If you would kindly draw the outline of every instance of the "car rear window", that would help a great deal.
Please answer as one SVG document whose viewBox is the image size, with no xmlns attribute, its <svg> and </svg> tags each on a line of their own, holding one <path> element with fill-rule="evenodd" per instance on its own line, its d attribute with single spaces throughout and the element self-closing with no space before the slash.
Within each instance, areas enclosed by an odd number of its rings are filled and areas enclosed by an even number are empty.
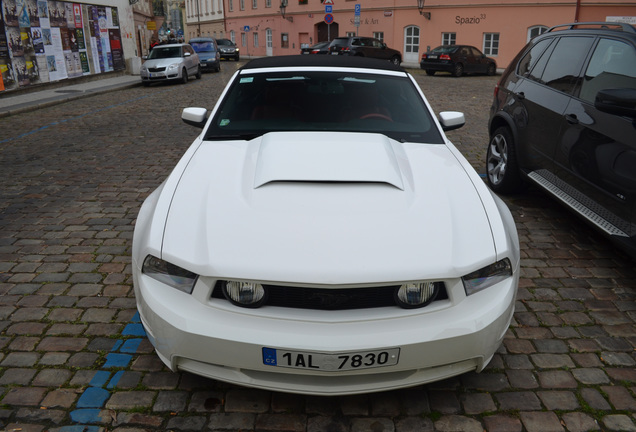
<svg viewBox="0 0 636 432">
<path fill-rule="evenodd" d="M 327 131 L 380 133 L 401 142 L 444 143 L 428 109 L 411 80 L 404 76 L 349 72 L 303 71 L 299 72 L 260 73 L 241 73 L 233 83 L 206 133 L 206 139 L 248 139 L 273 131 Z"/>
</svg>

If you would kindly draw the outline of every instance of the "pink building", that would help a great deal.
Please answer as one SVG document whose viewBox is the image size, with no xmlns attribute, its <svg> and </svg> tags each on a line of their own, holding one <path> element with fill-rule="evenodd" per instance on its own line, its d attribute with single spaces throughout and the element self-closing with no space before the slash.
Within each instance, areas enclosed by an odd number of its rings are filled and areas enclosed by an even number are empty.
<svg viewBox="0 0 636 432">
<path fill-rule="evenodd" d="M 500 68 L 507 66 L 514 56 L 531 37 L 554 25 L 579 21 L 620 21 L 636 24 L 636 3 L 632 0 L 567 0 L 556 2 L 550 0 L 425 0 L 420 11 L 417 0 L 224 0 L 225 36 L 235 41 L 243 57 L 299 54 L 301 47 L 339 36 L 354 35 L 375 36 L 391 47 L 401 51 L 405 65 L 417 65 L 422 54 L 427 48 L 449 43 L 474 45 L 488 55 L 496 59 Z M 333 21 L 327 25 L 329 10 Z M 356 4 L 360 10 L 356 19 Z"/>
</svg>

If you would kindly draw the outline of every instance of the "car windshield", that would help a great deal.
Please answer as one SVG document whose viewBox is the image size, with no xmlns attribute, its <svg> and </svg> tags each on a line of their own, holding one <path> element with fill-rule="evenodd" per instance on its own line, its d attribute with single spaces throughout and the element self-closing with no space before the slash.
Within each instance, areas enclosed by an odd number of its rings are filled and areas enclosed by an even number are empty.
<svg viewBox="0 0 636 432">
<path fill-rule="evenodd" d="M 231 46 L 235 46 L 234 45 L 232 42 L 232 41 L 225 39 L 218 39 L 217 41 L 217 45 Z"/>
<path fill-rule="evenodd" d="M 444 54 L 448 54 L 453 53 L 457 50 L 457 46 L 440 46 L 435 48 L 430 52 Z"/>
<path fill-rule="evenodd" d="M 156 59 L 173 58 L 177 58 L 181 57 L 181 47 L 177 46 L 169 47 L 156 46 L 151 50 L 149 56 L 148 54 L 148 59 Z"/>
<path fill-rule="evenodd" d="M 327 131 L 380 133 L 401 142 L 444 143 L 428 109 L 411 80 L 404 76 L 349 72 L 303 71 L 299 72 L 259 73 L 243 73 L 238 76 L 229 90 L 206 133 L 206 140 L 249 139 L 274 131 Z"/>
<path fill-rule="evenodd" d="M 190 43 L 195 52 L 200 53 L 209 52 L 213 52 L 215 51 L 214 46 L 212 42 L 208 41 L 197 42 L 191 41 Z"/>
</svg>

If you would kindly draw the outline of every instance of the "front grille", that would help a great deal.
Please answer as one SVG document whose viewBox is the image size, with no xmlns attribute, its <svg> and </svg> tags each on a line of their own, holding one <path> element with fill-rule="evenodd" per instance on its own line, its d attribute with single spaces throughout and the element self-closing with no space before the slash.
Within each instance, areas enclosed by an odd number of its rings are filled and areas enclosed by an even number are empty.
<svg viewBox="0 0 636 432">
<path fill-rule="evenodd" d="M 272 285 L 263 285 L 268 294 L 265 305 L 289 308 L 323 310 L 347 310 L 386 307 L 398 307 L 393 294 L 400 286 L 387 286 L 363 288 L 330 289 Z M 435 300 L 449 299 L 443 282 L 437 282 L 438 292 Z M 213 298 L 225 299 L 222 290 L 223 281 L 218 281 L 212 294 Z"/>
<path fill-rule="evenodd" d="M 148 68 L 148 71 L 151 72 L 162 72 L 166 70 L 166 68 L 164 67 L 159 67 L 155 68 Z"/>
</svg>

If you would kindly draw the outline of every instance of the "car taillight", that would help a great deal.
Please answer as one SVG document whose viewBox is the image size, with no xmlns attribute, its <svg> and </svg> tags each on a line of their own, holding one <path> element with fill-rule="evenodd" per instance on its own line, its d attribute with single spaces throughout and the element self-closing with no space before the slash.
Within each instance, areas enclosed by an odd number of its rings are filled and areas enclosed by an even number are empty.
<svg viewBox="0 0 636 432">
<path fill-rule="evenodd" d="M 494 88 L 494 98 L 496 99 L 498 94 L 499 88 L 499 83 L 497 83 Z"/>
<path fill-rule="evenodd" d="M 449 55 L 445 54 L 443 54 L 439 56 L 440 60 L 449 60 L 451 59 Z"/>
<path fill-rule="evenodd" d="M 427 54 L 423 54 L 422 56 L 422 60 L 426 59 L 427 58 Z"/>
</svg>

